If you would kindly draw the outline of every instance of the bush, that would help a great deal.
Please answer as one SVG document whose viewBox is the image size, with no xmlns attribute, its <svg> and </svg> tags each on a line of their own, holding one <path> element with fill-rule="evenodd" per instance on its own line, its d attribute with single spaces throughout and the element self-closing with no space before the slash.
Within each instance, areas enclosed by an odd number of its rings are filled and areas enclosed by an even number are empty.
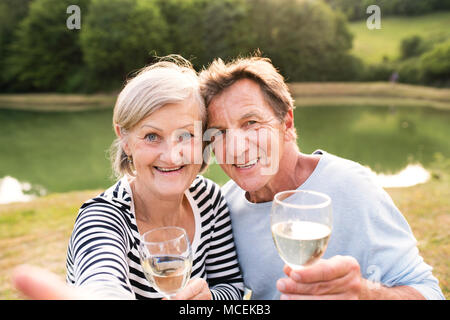
<svg viewBox="0 0 450 320">
<path fill-rule="evenodd" d="M 423 70 L 425 80 L 433 83 L 439 85 L 446 85 L 450 84 L 450 40 L 445 42 L 437 45 L 431 50 L 425 53 L 421 57 L 421 62 Z"/>
<path fill-rule="evenodd" d="M 402 40 L 400 46 L 400 55 L 401 59 L 407 59 L 413 57 L 419 56 L 424 52 L 428 49 L 427 48 L 423 40 L 420 36 L 416 35 L 413 35 Z"/>
<path fill-rule="evenodd" d="M 420 84 L 424 83 L 422 65 L 420 57 L 413 57 L 408 59 L 407 59 L 398 63 L 398 67 L 399 79 L 400 82 L 415 84 Z"/>
</svg>

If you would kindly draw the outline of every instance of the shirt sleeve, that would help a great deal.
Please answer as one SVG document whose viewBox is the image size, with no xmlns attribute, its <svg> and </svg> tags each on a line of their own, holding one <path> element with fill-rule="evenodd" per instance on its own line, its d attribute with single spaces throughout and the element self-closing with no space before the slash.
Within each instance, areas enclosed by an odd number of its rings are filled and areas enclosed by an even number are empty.
<svg viewBox="0 0 450 320">
<path fill-rule="evenodd" d="M 81 287 L 92 294 L 100 298 L 111 299 L 135 299 L 128 278 L 128 271 L 126 257 L 127 240 L 125 230 L 121 228 L 120 215 L 113 206 L 95 204 L 87 207 L 80 213 L 75 224 L 69 244 L 68 261 L 72 265 L 70 279 L 68 273 L 68 282 L 73 285 Z"/>
<path fill-rule="evenodd" d="M 421 293 L 427 299 L 444 299 L 443 295 L 437 280 L 432 273 L 432 267 L 425 263 L 418 250 L 416 240 L 408 223 L 387 193 L 380 186 L 372 184 L 368 185 L 363 183 L 357 192 L 363 195 L 364 201 L 360 205 L 363 223 L 357 226 L 362 232 L 360 247 L 365 249 L 364 267 L 361 271 L 365 278 L 382 284 L 388 287 L 401 286 L 411 286 Z"/>
<path fill-rule="evenodd" d="M 208 255 L 205 261 L 205 268 L 207 273 L 207 277 L 211 292 L 214 300 L 231 299 L 242 299 L 244 287 L 243 280 L 238 262 L 231 225 L 231 220 L 226 202 L 219 188 L 216 184 L 213 189 L 217 194 L 214 201 L 213 210 L 215 211 L 214 222 L 214 228 L 212 238 L 210 244 Z"/>
</svg>

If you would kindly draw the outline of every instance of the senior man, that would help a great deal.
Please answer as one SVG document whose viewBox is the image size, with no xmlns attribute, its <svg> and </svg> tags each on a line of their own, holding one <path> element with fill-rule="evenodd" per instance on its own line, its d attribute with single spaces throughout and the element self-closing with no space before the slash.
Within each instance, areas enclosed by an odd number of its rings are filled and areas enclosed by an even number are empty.
<svg viewBox="0 0 450 320">
<path fill-rule="evenodd" d="M 424 262 L 417 249 L 415 239 L 407 222 L 386 192 L 374 183 L 367 169 L 355 162 L 341 158 L 321 150 L 308 154 L 301 153 L 297 144 L 293 113 L 294 103 L 284 79 L 267 58 L 252 57 L 237 59 L 226 64 L 218 58 L 200 73 L 202 92 L 208 108 L 208 126 L 216 159 L 231 180 L 222 187 L 231 212 L 233 232 L 246 287 L 252 290 L 255 299 L 444 299 L 437 280 L 432 274 L 432 268 Z M 270 225 L 270 211 L 274 195 L 278 192 L 292 189 L 321 191 L 331 196 L 333 207 L 333 230 L 323 260 L 299 270 L 291 270 L 279 257 L 272 239 Z"/>
</svg>

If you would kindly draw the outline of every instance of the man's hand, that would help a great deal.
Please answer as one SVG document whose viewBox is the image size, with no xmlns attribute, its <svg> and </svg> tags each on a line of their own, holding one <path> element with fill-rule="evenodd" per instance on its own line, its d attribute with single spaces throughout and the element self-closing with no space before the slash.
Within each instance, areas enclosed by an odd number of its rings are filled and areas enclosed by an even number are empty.
<svg viewBox="0 0 450 320">
<path fill-rule="evenodd" d="M 323 259 L 312 265 L 299 270 L 294 270 L 286 265 L 284 271 L 288 277 L 277 280 L 277 288 L 282 294 L 281 299 L 305 300 L 324 299 L 340 300 L 347 299 L 359 299 L 363 284 L 363 280 L 360 271 L 359 263 L 353 257 L 347 256 L 335 256 L 327 260 Z"/>
</svg>

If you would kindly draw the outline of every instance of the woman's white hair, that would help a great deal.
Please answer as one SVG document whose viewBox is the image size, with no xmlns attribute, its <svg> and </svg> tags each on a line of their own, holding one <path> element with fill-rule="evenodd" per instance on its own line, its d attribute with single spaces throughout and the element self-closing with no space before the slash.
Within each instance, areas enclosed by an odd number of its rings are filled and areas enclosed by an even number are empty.
<svg viewBox="0 0 450 320">
<path fill-rule="evenodd" d="M 136 76 L 130 79 L 118 96 L 114 109 L 113 120 L 113 125 L 119 127 L 123 137 L 137 124 L 157 110 L 168 104 L 176 103 L 192 99 L 198 104 L 203 125 L 205 130 L 206 124 L 206 110 L 203 98 L 200 93 L 199 84 L 199 80 L 196 72 L 189 61 L 178 55 L 170 55 L 160 59 L 157 63 L 146 67 L 137 72 Z M 112 144 L 110 152 L 113 170 L 116 177 L 119 178 L 126 174 L 133 175 L 133 169 L 127 155 L 124 151 L 122 146 L 124 141 L 118 137 Z M 202 169 L 207 166 L 204 162 Z"/>
</svg>

